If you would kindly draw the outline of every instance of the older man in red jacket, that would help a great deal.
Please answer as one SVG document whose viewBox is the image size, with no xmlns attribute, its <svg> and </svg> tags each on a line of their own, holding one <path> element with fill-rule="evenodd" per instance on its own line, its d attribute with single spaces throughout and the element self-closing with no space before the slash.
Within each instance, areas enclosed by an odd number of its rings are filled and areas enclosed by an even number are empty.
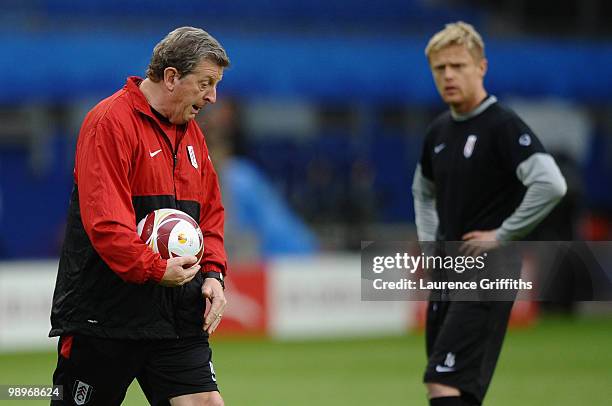
<svg viewBox="0 0 612 406">
<path fill-rule="evenodd" d="M 216 174 L 211 162 L 203 134 L 193 119 L 203 107 L 216 101 L 216 88 L 230 59 L 218 41 L 200 28 L 182 27 L 171 32 L 155 47 L 145 80 L 131 76 L 123 88 L 94 107 L 84 120 L 77 144 L 73 190 L 53 301 L 50 336 L 60 336 L 57 367 L 53 376 L 54 385 L 64 385 L 64 400 L 56 404 L 120 405 L 133 378 L 138 380 L 150 403 L 156 405 L 222 405 L 223 401 L 218 391 L 208 339 L 219 323 L 226 303 L 223 290 L 223 277 L 227 268 L 223 239 L 224 213 Z M 205 251 L 200 265 L 194 257 L 163 259 L 142 242 L 136 231 L 136 223 L 150 212 L 160 208 L 174 208 L 184 211 L 198 221 L 203 232 Z M 206 299 L 211 303 L 205 319 Z"/>
</svg>

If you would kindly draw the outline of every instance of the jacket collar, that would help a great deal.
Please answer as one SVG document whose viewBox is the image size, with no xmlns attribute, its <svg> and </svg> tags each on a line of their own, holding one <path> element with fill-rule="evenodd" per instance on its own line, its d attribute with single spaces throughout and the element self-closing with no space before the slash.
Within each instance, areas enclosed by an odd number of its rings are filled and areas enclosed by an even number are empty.
<svg viewBox="0 0 612 406">
<path fill-rule="evenodd" d="M 125 88 L 129 94 L 133 104 L 134 109 L 149 117 L 153 118 L 157 123 L 159 120 L 152 111 L 149 103 L 145 96 L 140 89 L 139 86 L 143 79 L 136 76 L 132 76 L 127 79 L 126 83 Z"/>
<path fill-rule="evenodd" d="M 163 122 L 154 114 L 148 101 L 140 89 L 139 86 L 143 79 L 136 76 L 132 76 L 127 79 L 125 87 L 124 87 L 129 94 L 135 110 L 151 118 L 155 121 L 160 128 L 167 128 L 168 124 Z M 185 131 L 195 125 L 195 120 L 189 120 L 183 127 Z"/>
</svg>

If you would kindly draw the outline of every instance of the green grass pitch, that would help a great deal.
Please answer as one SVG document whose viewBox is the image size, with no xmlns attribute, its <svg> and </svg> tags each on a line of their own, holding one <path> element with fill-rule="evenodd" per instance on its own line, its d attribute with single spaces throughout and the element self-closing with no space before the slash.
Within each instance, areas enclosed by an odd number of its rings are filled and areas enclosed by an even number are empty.
<svg viewBox="0 0 612 406">
<path fill-rule="evenodd" d="M 213 339 L 214 362 L 221 389 L 227 405 L 267 406 L 332 405 L 427 405 L 421 380 L 425 360 L 423 336 L 417 333 L 401 337 L 343 340 L 276 342 L 261 339 Z M 586 319 L 546 319 L 531 329 L 511 331 L 508 336 L 485 405 L 506 406 L 586 405 L 593 406 L 612 404 L 612 319 L 590 318 Z M 15 353 L 0 355 L 0 384 L 45 384 L 49 382 L 56 359 L 54 353 Z M 143 405 L 147 404 L 137 384 L 133 384 L 123 405 Z M 0 404 L 23 406 L 49 403 L 23 400 L 19 401 L 0 401 Z"/>
</svg>

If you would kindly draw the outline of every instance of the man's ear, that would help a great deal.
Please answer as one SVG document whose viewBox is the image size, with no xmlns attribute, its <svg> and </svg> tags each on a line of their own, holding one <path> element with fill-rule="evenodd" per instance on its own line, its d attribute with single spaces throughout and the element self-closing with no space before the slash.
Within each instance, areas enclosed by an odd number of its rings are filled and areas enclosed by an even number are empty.
<svg viewBox="0 0 612 406">
<path fill-rule="evenodd" d="M 164 84 L 168 91 L 172 92 L 174 89 L 176 85 L 176 81 L 178 80 L 180 76 L 176 68 L 172 67 L 167 67 L 164 71 L 164 75 L 163 80 Z"/>
<path fill-rule="evenodd" d="M 486 58 L 482 58 L 479 63 L 479 69 L 483 78 L 486 74 L 488 69 L 488 61 Z"/>
</svg>

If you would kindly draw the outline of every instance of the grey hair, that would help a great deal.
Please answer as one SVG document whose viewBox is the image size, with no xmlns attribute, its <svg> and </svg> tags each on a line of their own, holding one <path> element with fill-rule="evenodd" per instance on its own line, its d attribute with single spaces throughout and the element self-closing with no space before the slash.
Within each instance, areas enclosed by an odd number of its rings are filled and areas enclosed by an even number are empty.
<svg viewBox="0 0 612 406">
<path fill-rule="evenodd" d="M 162 80 L 164 76 L 164 70 L 169 67 L 175 67 L 181 76 L 191 74 L 202 59 L 210 60 L 221 67 L 226 67 L 230 65 L 230 61 L 224 49 L 217 40 L 207 32 L 199 28 L 189 27 L 180 27 L 171 32 L 155 46 L 149 65 L 146 72 L 146 76 L 154 82 L 158 82 Z"/>
</svg>

